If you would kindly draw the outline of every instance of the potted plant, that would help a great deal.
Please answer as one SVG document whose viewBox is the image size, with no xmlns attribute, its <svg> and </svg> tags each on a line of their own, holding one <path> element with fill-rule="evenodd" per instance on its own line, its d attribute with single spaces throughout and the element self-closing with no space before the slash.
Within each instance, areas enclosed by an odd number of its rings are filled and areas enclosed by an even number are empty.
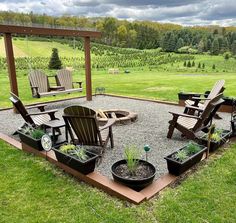
<svg viewBox="0 0 236 223">
<path fill-rule="evenodd" d="M 141 153 L 139 151 L 136 146 L 128 146 L 125 148 L 124 157 L 125 159 L 120 160 L 114 163 L 111 168 L 113 178 L 115 181 L 125 185 L 137 191 L 139 191 L 152 183 L 156 173 L 156 170 L 154 166 L 150 163 L 148 161 L 142 160 L 140 158 Z M 150 150 L 145 149 L 146 153 Z"/>
<path fill-rule="evenodd" d="M 210 132 L 205 134 L 201 137 L 199 138 L 198 143 L 202 145 L 207 146 L 208 140 L 210 140 L 209 151 L 210 152 L 212 152 L 216 150 L 225 143 L 230 136 L 231 136 L 231 132 L 228 130 L 221 129 L 217 128 L 214 128 L 214 130 L 211 134 L 209 139 L 209 136 Z"/>
<path fill-rule="evenodd" d="M 200 161 L 202 158 L 203 154 L 207 149 L 207 147 L 200 145 L 197 144 L 193 142 L 189 142 L 187 145 L 181 148 L 169 155 L 165 157 L 165 158 L 167 162 L 167 166 L 170 173 L 178 176 Z"/>
<path fill-rule="evenodd" d="M 38 128 L 34 128 L 28 124 L 26 124 L 16 132 L 18 133 L 21 140 L 21 142 L 25 143 L 26 144 L 35 149 L 40 151 L 44 149 L 43 148 L 41 144 L 41 139 L 42 137 L 45 133 L 42 129 Z"/>
<path fill-rule="evenodd" d="M 98 155 L 86 150 L 83 146 L 76 145 L 70 144 L 65 144 L 58 147 L 54 148 L 53 149 L 55 153 L 57 160 L 73 169 L 74 169 L 84 174 L 87 174 L 93 172 L 95 168 L 96 161 L 98 157 Z"/>
</svg>

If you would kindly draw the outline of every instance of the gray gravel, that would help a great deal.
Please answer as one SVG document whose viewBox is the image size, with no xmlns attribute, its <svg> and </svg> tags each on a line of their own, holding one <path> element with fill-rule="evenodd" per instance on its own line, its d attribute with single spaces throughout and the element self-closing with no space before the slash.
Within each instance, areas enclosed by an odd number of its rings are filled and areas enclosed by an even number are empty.
<svg viewBox="0 0 236 223">
<path fill-rule="evenodd" d="M 108 147 L 105 153 L 101 164 L 96 169 L 104 175 L 111 177 L 110 168 L 113 163 L 123 157 L 123 150 L 126 145 L 136 145 L 141 148 L 147 143 L 152 149 L 148 157 L 149 161 L 157 168 L 157 177 L 167 172 L 166 164 L 164 157 L 184 145 L 188 140 L 181 138 L 181 135 L 176 129 L 171 140 L 166 138 L 168 127 L 168 121 L 173 117 L 167 112 L 170 111 L 183 112 L 183 107 L 162 104 L 151 102 L 128 99 L 105 96 L 98 96 L 93 97 L 93 101 L 88 102 L 84 98 L 78 99 L 74 99 L 62 102 L 56 102 L 48 105 L 46 109 L 60 109 L 55 115 L 60 119 L 64 108 L 73 104 L 77 104 L 95 109 L 126 109 L 138 113 L 138 120 L 130 125 L 116 126 L 113 127 L 113 131 L 115 147 L 112 149 Z M 10 135 L 20 126 L 25 122 L 23 120 L 19 114 L 14 114 L 11 109 L 6 111 L 1 111 L 0 114 L 1 127 L 0 132 Z M 224 113 L 219 113 L 223 120 L 214 120 L 216 126 L 229 130 L 230 114 Z M 17 136 L 15 136 L 19 140 Z"/>
</svg>

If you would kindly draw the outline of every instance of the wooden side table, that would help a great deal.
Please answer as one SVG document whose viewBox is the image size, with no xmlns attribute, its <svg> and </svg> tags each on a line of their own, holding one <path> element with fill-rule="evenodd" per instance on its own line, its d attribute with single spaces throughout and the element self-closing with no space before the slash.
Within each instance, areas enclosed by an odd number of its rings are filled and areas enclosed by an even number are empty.
<svg viewBox="0 0 236 223">
<path fill-rule="evenodd" d="M 49 121 L 45 123 L 44 124 L 45 129 L 47 128 L 51 128 L 52 136 L 52 144 L 55 145 L 56 143 L 56 132 L 57 130 L 60 134 L 60 128 L 65 127 L 65 122 L 62 120 L 53 120 Z M 63 141 L 66 142 L 66 141 L 67 140 Z"/>
</svg>

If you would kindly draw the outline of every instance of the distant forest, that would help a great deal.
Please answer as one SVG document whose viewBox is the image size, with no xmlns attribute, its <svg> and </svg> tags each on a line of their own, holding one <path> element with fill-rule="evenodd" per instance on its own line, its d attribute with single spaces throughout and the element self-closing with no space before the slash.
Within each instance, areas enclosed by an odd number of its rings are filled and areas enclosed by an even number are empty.
<svg viewBox="0 0 236 223">
<path fill-rule="evenodd" d="M 111 17 L 97 18 L 90 18 L 65 15 L 60 17 L 49 16 L 45 14 L 23 13 L 8 12 L 2 11 L 0 14 L 0 24 L 6 24 L 27 25 L 38 24 L 44 26 L 56 27 L 58 26 L 78 28 L 94 28 L 102 32 L 102 38 L 94 41 L 104 44 L 113 46 L 143 49 L 152 49 L 161 48 L 162 51 L 166 52 L 189 53 L 208 53 L 214 55 L 227 53 L 228 54 L 236 55 L 236 27 L 203 26 L 188 27 L 184 27 L 180 25 L 147 21 L 136 21 L 130 22 L 126 20 L 119 20 Z"/>
</svg>

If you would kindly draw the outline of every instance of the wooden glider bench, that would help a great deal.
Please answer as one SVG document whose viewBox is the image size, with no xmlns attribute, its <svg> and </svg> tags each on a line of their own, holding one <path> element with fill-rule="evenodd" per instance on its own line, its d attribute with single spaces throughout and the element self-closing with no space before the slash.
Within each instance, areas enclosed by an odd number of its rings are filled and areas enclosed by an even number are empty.
<svg viewBox="0 0 236 223">
<path fill-rule="evenodd" d="M 79 84 L 79 88 L 73 88 L 72 76 L 70 79 L 66 78 L 67 77 L 65 72 L 61 73 L 58 72 L 56 78 L 58 86 L 50 86 L 49 83 L 48 76 L 43 73 L 42 71 L 36 70 L 32 70 L 29 75 L 29 80 L 33 97 L 37 98 L 49 96 L 55 96 L 58 94 L 67 94 L 75 92 L 81 92 L 82 90 L 82 82 L 75 82 Z M 60 79 L 65 80 L 63 81 L 58 81 L 58 79 Z M 58 78 L 59 74 L 60 78 Z M 65 78 L 63 79 L 63 75 Z"/>
</svg>

